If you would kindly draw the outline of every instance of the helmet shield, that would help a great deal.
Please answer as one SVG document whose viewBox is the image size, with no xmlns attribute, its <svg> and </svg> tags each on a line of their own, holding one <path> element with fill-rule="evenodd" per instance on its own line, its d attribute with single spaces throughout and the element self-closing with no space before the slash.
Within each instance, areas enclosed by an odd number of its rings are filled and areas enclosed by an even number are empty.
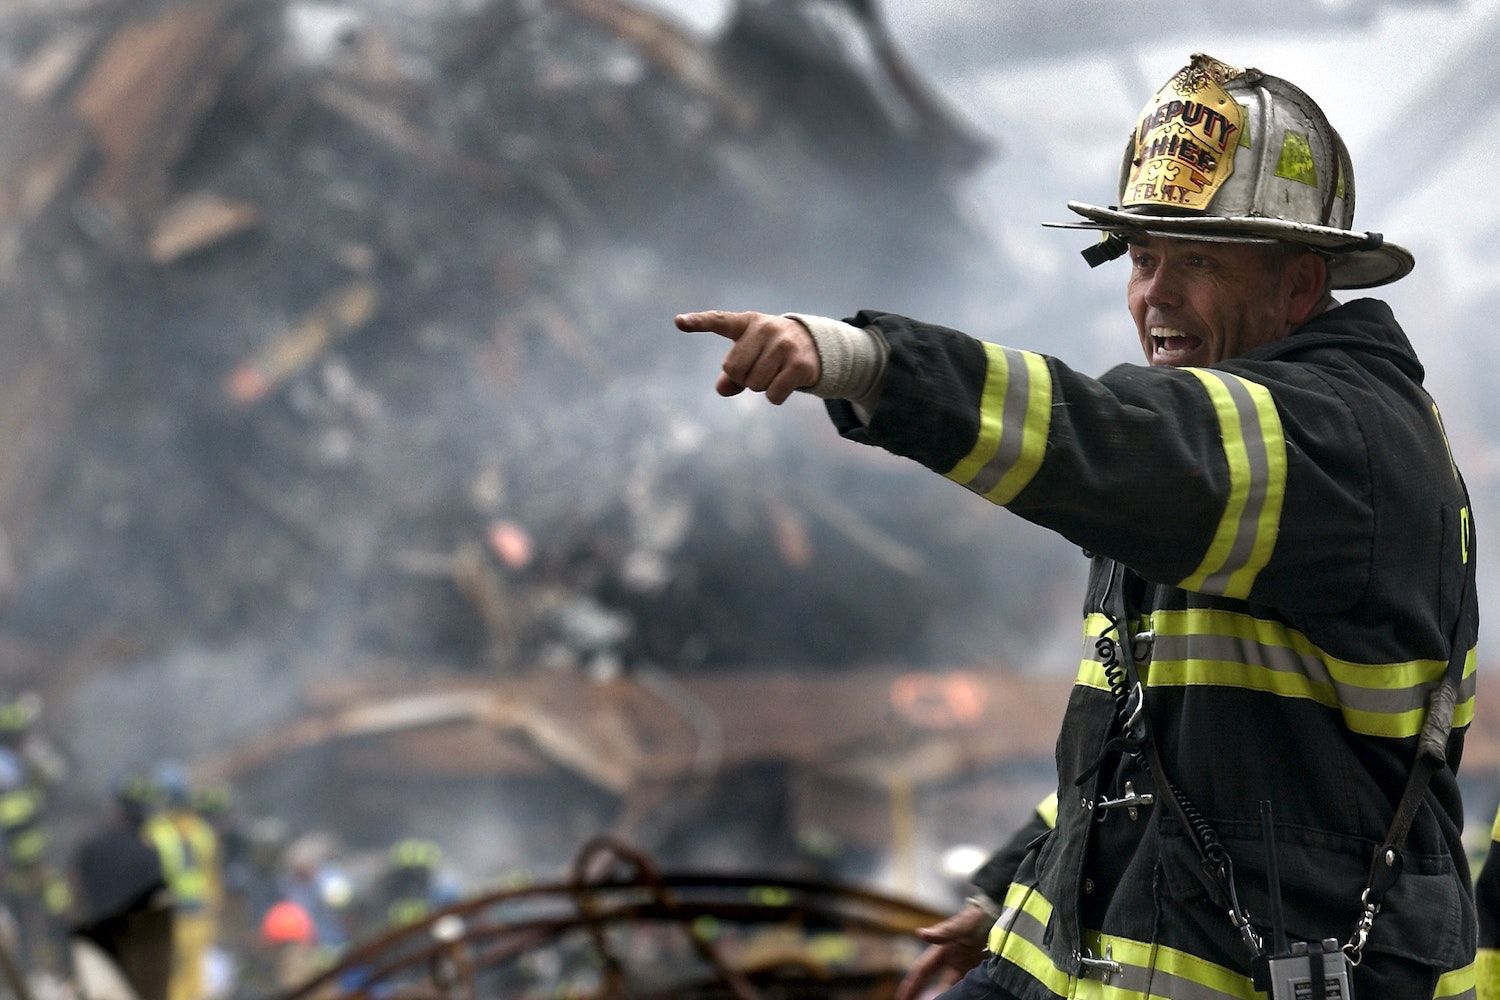
<svg viewBox="0 0 1500 1000">
<path fill-rule="evenodd" d="M 1244 129 L 1245 111 L 1221 85 L 1245 72 L 1200 54 L 1156 93 L 1144 109 L 1136 129 L 1121 188 L 1120 206 L 1130 208 L 1153 206 L 1196 211 L 1206 211 L 1217 192 L 1233 173 L 1235 155 Z"/>
</svg>

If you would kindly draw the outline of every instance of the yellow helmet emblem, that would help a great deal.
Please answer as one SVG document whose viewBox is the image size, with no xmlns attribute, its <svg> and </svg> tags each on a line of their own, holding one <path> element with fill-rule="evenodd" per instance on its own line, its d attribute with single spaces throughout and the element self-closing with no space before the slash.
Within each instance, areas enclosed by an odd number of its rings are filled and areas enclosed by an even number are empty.
<svg viewBox="0 0 1500 1000">
<path fill-rule="evenodd" d="M 1203 54 L 1195 52 L 1189 64 L 1172 77 L 1147 103 L 1135 132 L 1134 152 L 1120 207 L 1162 206 L 1199 211 L 1206 210 L 1214 195 L 1233 172 L 1234 157 L 1244 131 L 1246 112 L 1221 85 L 1245 72 Z"/>
</svg>

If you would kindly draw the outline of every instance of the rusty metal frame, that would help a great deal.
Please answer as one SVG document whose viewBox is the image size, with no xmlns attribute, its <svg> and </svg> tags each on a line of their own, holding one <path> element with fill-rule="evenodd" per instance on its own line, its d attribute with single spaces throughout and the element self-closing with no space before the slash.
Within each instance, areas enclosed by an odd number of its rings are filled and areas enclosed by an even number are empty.
<svg viewBox="0 0 1500 1000">
<path fill-rule="evenodd" d="M 567 879 L 504 890 L 457 903 L 352 949 L 335 965 L 277 1000 L 396 998 L 403 1000 L 478 1000 L 478 978 L 482 972 L 498 970 L 580 928 L 586 931 L 603 975 L 599 1000 L 641 995 L 628 989 L 628 963 L 614 953 L 607 936 L 608 928 L 640 921 L 679 925 L 710 974 L 693 989 L 711 989 L 732 1000 L 759 1000 L 768 971 L 737 969 L 725 960 L 697 923 L 703 916 L 740 926 L 816 924 L 872 938 L 908 938 L 916 928 L 941 920 L 945 914 L 902 899 L 825 880 L 788 878 L 755 874 L 661 873 L 645 855 L 611 838 L 600 837 L 584 846 Z M 839 978 L 854 980 L 876 973 L 896 976 L 900 969 L 840 971 L 806 970 L 831 989 Z M 775 902 L 747 901 L 751 891 L 769 889 L 779 897 Z M 358 986 L 341 985 L 357 978 Z"/>
</svg>

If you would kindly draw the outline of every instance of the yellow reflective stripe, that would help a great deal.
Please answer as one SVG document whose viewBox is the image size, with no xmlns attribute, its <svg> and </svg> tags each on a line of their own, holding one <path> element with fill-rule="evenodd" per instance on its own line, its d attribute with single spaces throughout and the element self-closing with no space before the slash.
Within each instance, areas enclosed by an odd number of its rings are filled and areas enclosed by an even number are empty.
<svg viewBox="0 0 1500 1000">
<path fill-rule="evenodd" d="M 1036 808 L 1037 814 L 1050 829 L 1056 827 L 1059 804 L 1058 792 L 1052 792 L 1040 802 Z"/>
<path fill-rule="evenodd" d="M 1187 368 L 1204 386 L 1219 420 L 1221 441 L 1229 472 L 1229 487 L 1221 519 L 1200 565 L 1179 584 L 1181 588 L 1246 599 L 1259 573 L 1269 561 L 1278 535 L 1285 490 L 1286 450 L 1280 418 L 1268 389 L 1236 375 L 1205 369 Z"/>
<path fill-rule="evenodd" d="M 1190 953 L 1168 946 L 1089 931 L 1084 931 L 1082 945 L 1095 958 L 1107 957 L 1121 967 L 1108 984 L 1092 976 L 1075 977 L 1056 967 L 1041 942 L 1052 913 L 1052 905 L 1033 887 L 1013 883 L 1005 894 L 1004 909 L 990 933 L 987 946 L 991 952 L 1030 975 L 1054 995 L 1072 1000 L 1171 1000 L 1175 998 L 1198 1000 L 1264 1000 L 1250 977 Z M 1487 976 L 1492 989 L 1500 980 L 1500 952 L 1481 948 L 1476 963 L 1441 974 L 1433 996 L 1434 1000 L 1458 1000 L 1474 996 L 1477 978 L 1480 998 L 1499 997 L 1484 990 Z"/>
<path fill-rule="evenodd" d="M 1448 1000 L 1452 998 L 1474 997 L 1477 984 L 1476 964 L 1471 964 L 1464 967 L 1446 972 L 1440 975 L 1433 995 L 1435 1000 Z"/>
<path fill-rule="evenodd" d="M 1256 409 L 1265 453 L 1267 482 L 1255 530 L 1255 538 L 1249 561 L 1235 572 L 1225 593 L 1229 596 L 1248 596 L 1255 580 L 1271 559 L 1278 536 L 1285 495 L 1287 468 L 1286 444 L 1280 417 L 1270 392 L 1263 386 L 1245 379 L 1238 379 L 1248 391 Z"/>
<path fill-rule="evenodd" d="M 1040 467 L 1049 435 L 1052 409 L 1052 386 L 1050 372 L 1043 357 L 1032 352 L 1011 352 L 1024 359 L 1030 389 L 1026 402 L 1024 422 L 1020 430 L 1021 435 L 1020 452 L 1011 466 L 992 490 L 986 494 L 987 499 L 1002 505 L 1011 501 L 1028 485 Z"/>
<path fill-rule="evenodd" d="M 0 795 L 0 825 L 7 828 L 19 825 L 32 819 L 39 810 L 39 796 L 33 791 L 22 789 Z"/>
<path fill-rule="evenodd" d="M 1475 991 L 1477 1000 L 1500 1000 L 1500 949 L 1482 947 L 1478 951 L 1474 968 L 1475 972 Z"/>
<path fill-rule="evenodd" d="M 979 428 L 973 449 L 946 474 L 948 478 L 998 504 L 1008 503 L 1028 485 L 1040 467 L 1050 430 L 1052 382 L 1045 358 L 1038 354 L 984 344 L 987 367 L 980 403 Z"/>
<path fill-rule="evenodd" d="M 33 828 L 17 834 L 11 834 L 8 839 L 9 855 L 15 863 L 29 863 L 37 860 L 44 853 L 47 843 L 46 835 L 42 830 Z"/>
<path fill-rule="evenodd" d="M 952 480 L 966 485 L 993 455 L 998 445 L 1002 430 L 1003 405 L 1008 384 L 1008 367 L 1003 349 L 993 344 L 983 343 L 987 358 L 987 369 L 980 405 L 978 437 L 970 453 L 945 475 Z"/>
<path fill-rule="evenodd" d="M 1006 894 L 1002 914 L 990 931 L 987 946 L 990 951 L 1022 969 L 1058 996 L 1068 996 L 1074 981 L 1067 973 L 1056 968 L 1043 948 L 1026 936 L 1026 929 L 1032 929 L 1039 940 L 1051 916 L 1053 906 L 1033 888 L 1013 882 Z"/>
<path fill-rule="evenodd" d="M 425 900 L 411 899 L 401 899 L 393 902 L 388 908 L 387 920 L 390 925 L 397 926 L 414 923 L 426 916 L 432 909 Z"/>
<path fill-rule="evenodd" d="M 1140 997 L 1202 996 L 1203 987 L 1223 997 L 1239 1000 L 1259 1000 L 1263 995 L 1255 991 L 1251 978 L 1178 949 L 1092 932 L 1084 932 L 1084 943 L 1096 957 L 1106 954 L 1126 968 L 1125 977 L 1130 980 L 1132 968 L 1146 971 L 1150 989 L 1146 992 L 1122 989 L 1095 993 L 1083 991 L 1085 984 L 1105 985 L 1088 978 L 1080 979 L 1078 996 Z M 1172 980 L 1183 981 L 1184 989 L 1173 989 Z"/>
<path fill-rule="evenodd" d="M 993 925 L 988 936 L 987 947 L 991 951 L 999 955 L 1004 937 L 1009 934 L 1022 913 L 1027 913 L 1044 926 L 1050 919 L 1052 907 L 1033 887 L 1013 881 L 1008 887 L 1002 905 L 1002 912 Z"/>
<path fill-rule="evenodd" d="M 1186 368 L 1202 382 L 1218 417 L 1224 454 L 1229 468 L 1229 492 L 1225 508 L 1206 553 L 1198 568 L 1178 585 L 1184 589 L 1201 590 L 1209 575 L 1222 569 L 1236 540 L 1250 485 L 1250 475 L 1238 407 L 1217 374 L 1202 369 Z"/>
<path fill-rule="evenodd" d="M 1300 632 L 1278 621 L 1258 618 L 1244 613 L 1219 609 L 1189 609 L 1182 611 L 1156 611 L 1149 617 L 1158 636 L 1222 635 L 1248 641 L 1257 645 L 1283 647 L 1321 662 L 1331 677 L 1340 683 L 1375 689 L 1399 689 L 1432 682 L 1441 678 L 1448 667 L 1446 660 L 1428 659 L 1382 663 L 1366 663 L 1337 658 L 1321 650 Z"/>
<path fill-rule="evenodd" d="M 1077 981 L 1055 966 L 1042 948 L 1015 933 L 1005 937 L 1001 952 L 996 953 L 1004 960 L 1022 969 L 1058 997 L 1071 997 L 1077 995 L 1072 991 Z"/>
<path fill-rule="evenodd" d="M 1036 889 L 1013 883 L 1006 895 L 1003 913 L 989 935 L 988 950 L 1025 972 L 1054 995 L 1075 1000 L 1189 1000 L 1255 1000 L 1259 998 L 1249 977 L 1178 949 L 1094 932 L 1084 932 L 1082 945 L 1096 958 L 1107 957 L 1121 967 L 1108 983 L 1092 976 L 1074 977 L 1056 966 L 1042 943 L 1053 908 Z"/>
<path fill-rule="evenodd" d="M 1350 729 L 1361 734 L 1391 738 L 1412 737 L 1419 732 L 1426 713 L 1427 697 L 1446 671 L 1447 661 L 1431 659 L 1382 664 L 1360 663 L 1331 656 L 1312 644 L 1303 634 L 1279 622 L 1225 610 L 1190 609 L 1185 611 L 1155 611 L 1149 618 L 1156 637 L 1153 658 L 1145 672 L 1148 687 L 1204 685 L 1234 687 L 1309 700 L 1339 711 Z M 1076 683 L 1082 687 L 1110 690 L 1102 664 L 1097 661 L 1093 640 L 1109 628 L 1107 617 L 1097 613 L 1086 617 L 1084 648 Z M 1477 649 L 1468 649 L 1453 725 L 1468 725 L 1474 717 Z"/>
<path fill-rule="evenodd" d="M 1095 612 L 1084 616 L 1084 649 L 1075 685 L 1109 692 L 1110 686 L 1101 662 L 1096 658 L 1094 641 L 1112 627 L 1109 618 L 1101 613 Z"/>
<path fill-rule="evenodd" d="M 1498 810 L 1491 831 L 1491 842 L 1500 842 L 1500 810 Z"/>
<path fill-rule="evenodd" d="M 146 835 L 157 849 L 162 862 L 163 876 L 178 903 L 200 904 L 208 898 L 210 887 L 210 877 L 206 865 L 212 860 L 201 852 L 204 839 L 200 834 L 186 834 L 167 816 L 153 818 L 146 828 Z"/>
</svg>

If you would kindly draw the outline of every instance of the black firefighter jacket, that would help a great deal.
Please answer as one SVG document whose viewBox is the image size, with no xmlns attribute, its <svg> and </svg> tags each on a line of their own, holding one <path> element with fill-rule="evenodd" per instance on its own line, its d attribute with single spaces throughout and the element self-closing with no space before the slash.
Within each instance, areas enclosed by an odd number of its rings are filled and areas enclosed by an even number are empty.
<svg viewBox="0 0 1500 1000">
<path fill-rule="evenodd" d="M 1096 380 L 1076 373 L 1054 358 L 983 343 L 957 332 L 888 314 L 863 312 L 849 322 L 878 331 L 890 347 L 885 386 L 867 426 L 840 400 L 828 405 L 842 435 L 908 457 L 1094 553 L 1084 615 L 1081 663 L 1057 744 L 1058 798 L 1055 829 L 1030 851 L 1002 896 L 1003 913 L 990 936 L 989 975 L 1020 997 L 1178 997 L 1199 1000 L 1255 997 L 1248 949 L 1202 877 L 1195 849 L 1159 798 L 1153 806 L 1102 808 L 1103 802 L 1156 792 L 1154 774 L 1104 746 L 1119 731 L 1114 683 L 1097 639 L 1110 632 L 1114 587 L 1125 588 L 1131 629 L 1154 637 L 1137 645 L 1148 711 L 1166 773 L 1215 832 L 1234 863 L 1239 900 L 1257 927 L 1268 927 L 1268 891 L 1258 803 L 1271 801 L 1288 932 L 1296 939 L 1350 939 L 1374 851 L 1385 835 L 1410 770 L 1429 691 L 1444 674 L 1454 641 L 1468 652 L 1447 767 L 1432 780 L 1406 843 L 1404 870 L 1375 920 L 1353 987 L 1358 1000 L 1472 996 L 1477 924 L 1460 836 L 1462 810 L 1454 773 L 1473 708 L 1477 599 L 1469 582 L 1475 541 L 1466 494 L 1417 358 L 1384 302 L 1362 298 L 1319 315 L 1284 340 L 1206 369 L 1118 366 Z"/>
</svg>

